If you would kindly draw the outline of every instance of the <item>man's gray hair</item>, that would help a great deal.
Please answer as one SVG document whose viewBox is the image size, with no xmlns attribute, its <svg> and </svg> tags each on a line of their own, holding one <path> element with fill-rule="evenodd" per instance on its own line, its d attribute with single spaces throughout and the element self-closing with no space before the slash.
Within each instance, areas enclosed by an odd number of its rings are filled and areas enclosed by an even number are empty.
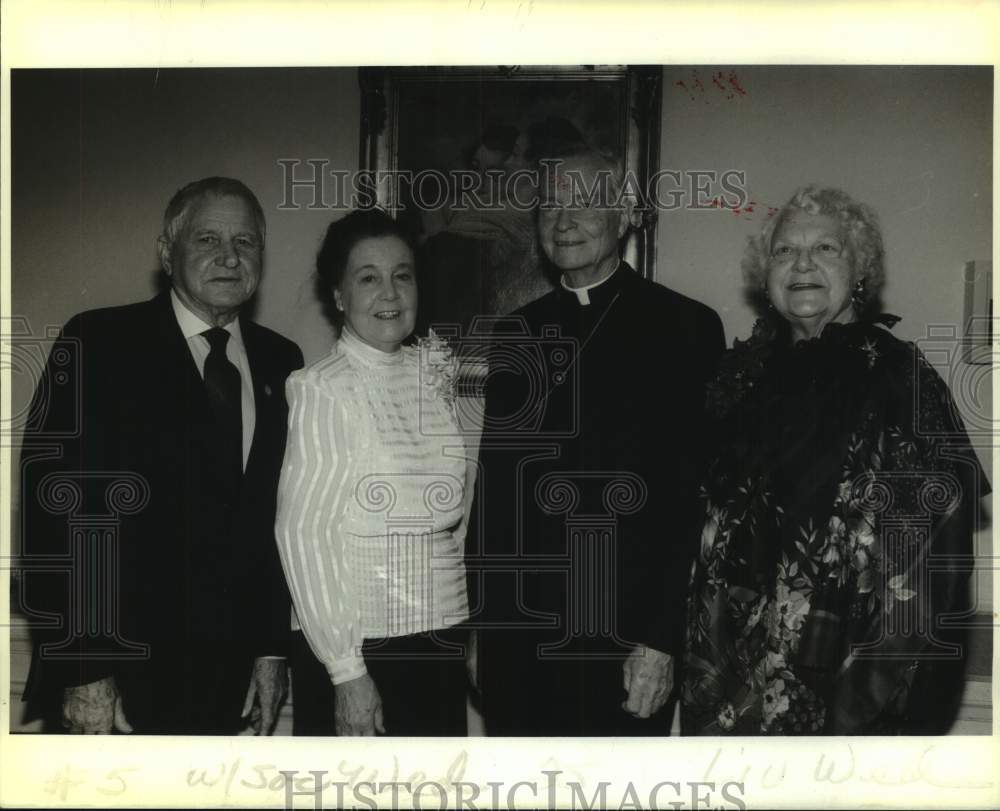
<svg viewBox="0 0 1000 811">
<path fill-rule="evenodd" d="M 168 204 L 165 212 L 162 238 L 171 246 L 185 225 L 191 209 L 196 202 L 208 195 L 219 197 L 237 197 L 243 199 L 248 205 L 253 215 L 259 236 L 262 243 L 265 236 L 266 225 L 263 210 L 256 196 L 245 184 L 236 179 L 224 177 L 209 177 L 189 183 L 175 193 Z"/>
</svg>

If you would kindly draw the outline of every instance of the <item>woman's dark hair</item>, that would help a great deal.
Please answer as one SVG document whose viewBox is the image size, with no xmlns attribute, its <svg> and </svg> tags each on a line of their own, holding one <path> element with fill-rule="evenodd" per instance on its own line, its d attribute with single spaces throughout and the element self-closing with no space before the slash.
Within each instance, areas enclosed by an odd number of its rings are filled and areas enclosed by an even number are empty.
<svg viewBox="0 0 1000 811">
<path fill-rule="evenodd" d="M 380 208 L 369 208 L 353 211 L 342 218 L 331 223 L 328 227 L 317 257 L 317 294 L 327 316 L 339 330 L 343 323 L 344 314 L 336 307 L 334 291 L 341 284 L 351 250 L 364 239 L 391 236 L 399 238 L 415 253 L 413 238 L 408 229 Z"/>
</svg>

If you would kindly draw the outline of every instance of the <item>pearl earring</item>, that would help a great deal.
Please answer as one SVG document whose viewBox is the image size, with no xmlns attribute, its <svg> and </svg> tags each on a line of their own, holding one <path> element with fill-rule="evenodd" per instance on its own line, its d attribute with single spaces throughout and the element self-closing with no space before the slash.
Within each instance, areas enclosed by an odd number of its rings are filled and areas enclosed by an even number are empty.
<svg viewBox="0 0 1000 811">
<path fill-rule="evenodd" d="M 762 283 L 760 287 L 761 295 L 765 301 L 766 307 L 768 311 L 774 311 L 775 309 L 770 297 L 766 283 Z"/>
<path fill-rule="evenodd" d="M 851 294 L 852 303 L 855 309 L 859 311 L 863 308 L 866 302 L 865 279 L 863 278 L 858 281 Z"/>
</svg>

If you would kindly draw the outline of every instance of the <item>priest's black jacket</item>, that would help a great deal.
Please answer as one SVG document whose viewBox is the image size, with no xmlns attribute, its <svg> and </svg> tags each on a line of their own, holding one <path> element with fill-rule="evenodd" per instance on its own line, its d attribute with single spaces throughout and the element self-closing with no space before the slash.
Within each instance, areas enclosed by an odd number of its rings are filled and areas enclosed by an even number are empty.
<svg viewBox="0 0 1000 811">
<path fill-rule="evenodd" d="M 585 292 L 586 305 L 576 292 L 560 287 L 499 322 L 493 332 L 477 493 L 467 542 L 472 625 L 480 629 L 479 671 L 488 731 L 492 734 L 629 734 L 622 705 L 622 659 L 637 644 L 682 657 L 686 588 L 700 527 L 698 488 L 704 460 L 705 388 L 725 347 L 722 325 L 714 310 L 639 275 L 623 261 L 609 279 Z"/>
<path fill-rule="evenodd" d="M 147 302 L 85 312 L 71 319 L 54 344 L 29 416 L 22 456 L 23 609 L 33 627 L 35 647 L 27 694 L 39 714 L 58 724 L 62 688 L 114 676 L 121 690 L 125 712 L 137 733 L 234 734 L 256 656 L 284 654 L 289 643 L 290 603 L 274 540 L 276 490 L 285 443 L 287 412 L 283 388 L 288 373 L 302 365 L 302 354 L 291 341 L 241 316 L 240 326 L 253 380 L 256 426 L 243 477 L 236 487 L 224 473 L 219 434 L 201 377 L 165 292 Z"/>
</svg>

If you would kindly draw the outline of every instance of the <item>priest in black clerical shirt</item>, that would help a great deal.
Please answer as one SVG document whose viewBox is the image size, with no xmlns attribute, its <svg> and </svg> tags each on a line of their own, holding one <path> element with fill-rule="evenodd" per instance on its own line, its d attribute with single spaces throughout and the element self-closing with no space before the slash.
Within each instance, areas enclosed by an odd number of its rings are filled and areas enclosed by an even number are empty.
<svg viewBox="0 0 1000 811">
<path fill-rule="evenodd" d="M 711 309 L 640 276 L 618 256 L 630 219 L 620 199 L 622 174 L 615 161 L 581 147 L 549 160 L 538 213 L 539 243 L 561 275 L 561 286 L 517 312 L 494 336 L 481 455 L 482 471 L 470 538 L 468 563 L 473 589 L 473 623 L 480 628 L 477 669 L 488 733 L 492 735 L 666 735 L 670 725 L 668 702 L 682 655 L 686 585 L 697 542 L 699 522 L 698 480 L 703 460 L 704 388 L 725 346 L 720 319 Z"/>
</svg>

